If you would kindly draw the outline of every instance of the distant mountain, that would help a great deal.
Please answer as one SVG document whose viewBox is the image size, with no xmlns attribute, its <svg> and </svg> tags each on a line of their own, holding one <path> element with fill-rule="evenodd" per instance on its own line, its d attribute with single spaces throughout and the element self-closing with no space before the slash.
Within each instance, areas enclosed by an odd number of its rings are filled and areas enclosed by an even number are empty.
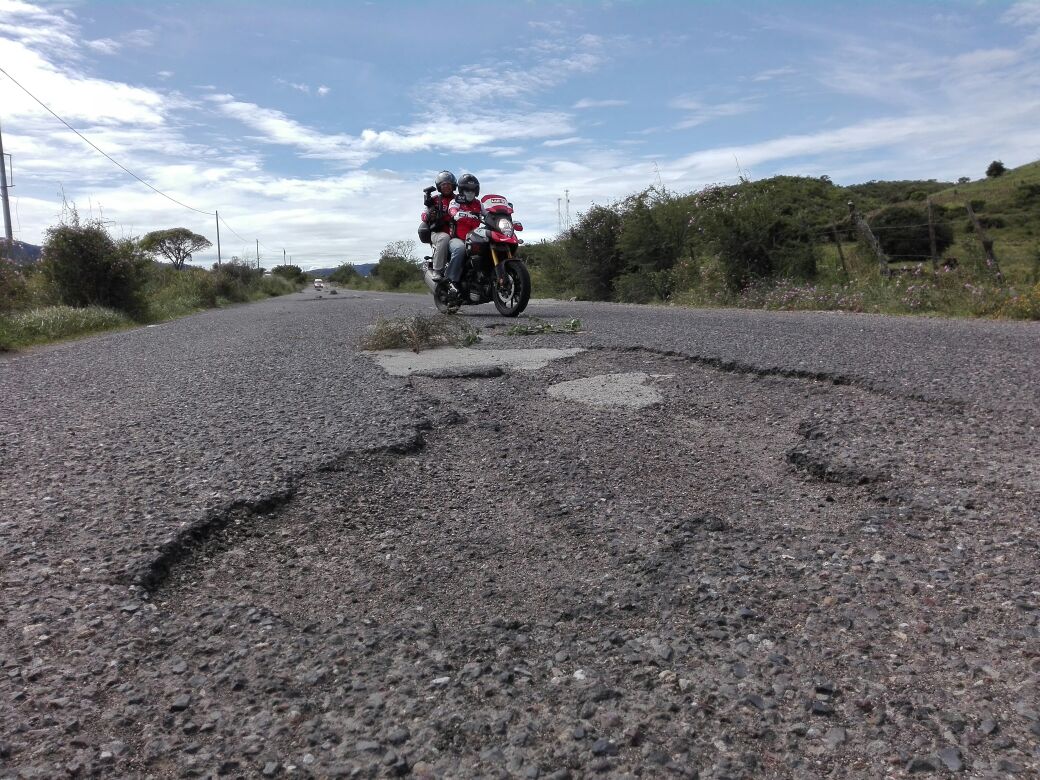
<svg viewBox="0 0 1040 780">
<path fill-rule="evenodd" d="M 12 249 L 8 251 L 0 247 L 0 252 L 4 257 L 8 257 L 16 263 L 26 265 L 38 262 L 42 256 L 42 248 L 38 246 L 15 240 Z"/>
<path fill-rule="evenodd" d="M 306 271 L 308 275 L 318 278 L 326 278 L 335 271 L 337 267 L 329 268 L 317 268 Z M 364 263 L 360 264 L 354 264 L 354 267 L 361 276 L 368 276 L 372 268 L 374 268 L 377 263 Z"/>
</svg>

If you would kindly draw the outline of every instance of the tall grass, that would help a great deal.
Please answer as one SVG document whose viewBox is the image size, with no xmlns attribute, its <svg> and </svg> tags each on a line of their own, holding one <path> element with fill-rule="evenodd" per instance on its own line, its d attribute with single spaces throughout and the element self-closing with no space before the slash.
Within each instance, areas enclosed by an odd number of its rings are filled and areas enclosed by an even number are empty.
<svg viewBox="0 0 1040 780">
<path fill-rule="evenodd" d="M 82 308 L 61 305 L 29 309 L 0 316 L 0 350 L 9 350 L 31 345 L 67 339 L 91 333 L 134 326 L 135 321 L 122 312 L 98 306 Z"/>
</svg>

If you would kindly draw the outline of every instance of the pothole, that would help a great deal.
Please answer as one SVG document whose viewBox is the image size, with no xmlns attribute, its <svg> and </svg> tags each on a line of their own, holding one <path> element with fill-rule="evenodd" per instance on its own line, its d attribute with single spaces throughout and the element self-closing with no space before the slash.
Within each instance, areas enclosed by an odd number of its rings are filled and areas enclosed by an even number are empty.
<svg viewBox="0 0 1040 780">
<path fill-rule="evenodd" d="M 604 374 L 560 383 L 547 388 L 549 395 L 555 398 L 569 400 L 593 406 L 615 406 L 639 409 L 661 402 L 662 395 L 659 390 L 650 383 L 662 378 L 672 377 L 670 374 L 650 374 L 642 372 Z"/>
<path fill-rule="evenodd" d="M 578 348 L 487 349 L 460 348 L 439 348 L 416 353 L 408 350 L 384 350 L 370 353 L 374 360 L 391 376 L 408 376 L 414 374 L 441 374 L 490 368 L 513 369 L 523 371 L 539 370 L 545 367 L 552 361 L 573 356 L 585 350 Z"/>
</svg>

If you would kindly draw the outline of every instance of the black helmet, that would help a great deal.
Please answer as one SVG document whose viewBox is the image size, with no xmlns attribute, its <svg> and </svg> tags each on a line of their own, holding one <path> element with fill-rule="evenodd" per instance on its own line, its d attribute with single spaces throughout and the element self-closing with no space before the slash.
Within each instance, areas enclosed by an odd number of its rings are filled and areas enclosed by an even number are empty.
<svg viewBox="0 0 1040 780">
<path fill-rule="evenodd" d="M 457 184 L 456 177 L 450 171 L 444 170 L 435 177 L 435 184 L 439 192 L 440 190 L 440 186 L 446 182 L 450 183 L 453 191 L 455 190 Z"/>
<path fill-rule="evenodd" d="M 459 191 L 463 196 L 466 201 L 472 201 L 480 194 L 480 185 L 478 180 L 473 174 L 467 173 L 461 176 L 458 183 Z"/>
</svg>

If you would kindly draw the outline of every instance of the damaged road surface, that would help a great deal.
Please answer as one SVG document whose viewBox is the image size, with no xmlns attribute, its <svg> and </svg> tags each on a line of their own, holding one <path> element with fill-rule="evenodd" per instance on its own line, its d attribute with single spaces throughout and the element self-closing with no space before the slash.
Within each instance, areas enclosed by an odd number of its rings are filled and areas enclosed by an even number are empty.
<svg viewBox="0 0 1040 780">
<path fill-rule="evenodd" d="M 585 333 L 493 338 L 468 350 L 441 350 L 379 361 L 353 347 L 364 326 L 379 317 L 424 310 L 424 298 L 362 296 L 345 304 L 303 306 L 292 297 L 23 355 L 0 362 L 0 388 L 16 414 L 3 420 L 3 514 L 0 523 L 0 777 L 546 777 L 625 776 L 727 778 L 1033 776 L 1040 770 L 1040 539 L 1040 454 L 1035 397 L 1037 326 L 904 321 L 881 318 L 698 312 L 532 302 L 534 317 L 582 317 Z M 948 335 L 953 356 L 973 337 L 980 376 L 935 356 Z M 847 355 L 869 329 L 880 354 Z M 469 316 L 475 327 L 501 334 L 498 317 Z M 729 348 L 720 324 L 740 320 Z M 823 331 L 836 345 L 831 357 L 819 348 Z M 744 344 L 755 331 L 762 335 L 758 354 Z M 1004 357 L 1012 370 L 987 375 Z M 933 350 L 916 358 L 918 337 Z"/>
</svg>

